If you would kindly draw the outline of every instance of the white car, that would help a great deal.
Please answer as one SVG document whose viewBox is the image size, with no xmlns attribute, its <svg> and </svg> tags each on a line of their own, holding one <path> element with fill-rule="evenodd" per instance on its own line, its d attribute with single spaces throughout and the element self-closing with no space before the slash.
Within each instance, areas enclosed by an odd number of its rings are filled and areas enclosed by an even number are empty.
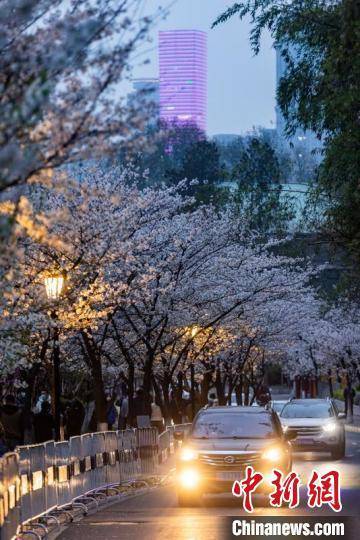
<svg viewBox="0 0 360 540">
<path fill-rule="evenodd" d="M 285 404 L 289 402 L 289 400 L 272 400 L 269 405 L 277 414 L 279 416 Z"/>
<path fill-rule="evenodd" d="M 296 435 L 291 441 L 294 451 L 329 451 L 334 459 L 340 459 L 344 457 L 345 453 L 345 430 L 344 425 L 340 420 L 346 416 L 342 413 L 339 413 L 335 403 L 330 399 L 293 399 L 286 403 L 283 407 L 279 417 L 284 431 Z"/>
</svg>

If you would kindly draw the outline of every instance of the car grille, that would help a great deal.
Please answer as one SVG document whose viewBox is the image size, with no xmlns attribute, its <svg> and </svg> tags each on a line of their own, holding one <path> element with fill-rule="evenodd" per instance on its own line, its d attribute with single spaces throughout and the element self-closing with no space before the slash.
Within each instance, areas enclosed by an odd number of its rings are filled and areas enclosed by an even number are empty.
<svg viewBox="0 0 360 540">
<path fill-rule="evenodd" d="M 254 464 L 260 460 L 261 454 L 259 453 L 243 453 L 233 454 L 229 453 L 219 454 L 208 453 L 204 454 L 200 454 L 199 459 L 200 463 L 211 467 L 222 468 L 220 469 L 229 468 L 233 468 L 237 466 L 241 466 L 250 465 Z"/>
<path fill-rule="evenodd" d="M 298 426 L 296 427 L 290 427 L 289 426 L 288 431 L 292 433 L 296 433 L 297 438 L 298 437 L 307 436 L 317 436 L 322 435 L 323 431 L 321 426 Z"/>
</svg>

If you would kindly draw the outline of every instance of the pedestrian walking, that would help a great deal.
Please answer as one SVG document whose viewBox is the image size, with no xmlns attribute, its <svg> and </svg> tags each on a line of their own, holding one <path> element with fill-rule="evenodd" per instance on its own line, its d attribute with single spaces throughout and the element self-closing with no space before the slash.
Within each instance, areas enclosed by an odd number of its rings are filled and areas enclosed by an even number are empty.
<svg viewBox="0 0 360 540">
<path fill-rule="evenodd" d="M 33 409 L 33 413 L 36 414 L 40 413 L 42 410 L 42 403 L 46 401 L 50 403 L 51 403 L 51 397 L 44 389 L 40 394 L 36 403 L 36 404 Z"/>
<path fill-rule="evenodd" d="M 41 406 L 41 412 L 34 415 L 34 426 L 35 442 L 38 444 L 54 439 L 55 431 L 55 424 L 53 416 L 51 412 L 51 404 L 47 401 L 42 401 Z"/>
<path fill-rule="evenodd" d="M 352 418 L 353 416 L 353 409 L 355 394 L 356 394 L 354 388 L 351 387 L 351 385 L 347 385 L 344 389 L 343 395 L 344 397 L 345 413 L 346 419 L 348 416 Z"/>
<path fill-rule="evenodd" d="M 195 417 L 198 412 L 201 408 L 201 396 L 197 386 L 194 387 L 194 391 L 193 398 L 194 402 L 192 402 L 191 395 L 190 396 L 186 403 L 186 407 L 185 409 L 186 415 L 185 422 L 192 422 L 194 418 L 193 418 L 193 411 L 194 413 L 194 417 Z"/>
<path fill-rule="evenodd" d="M 109 430 L 113 430 L 113 426 L 118 424 L 118 417 L 116 408 L 113 401 L 109 396 L 107 399 L 107 420 L 108 428 Z"/>
<path fill-rule="evenodd" d="M 208 405 L 209 407 L 213 407 L 218 405 L 218 399 L 216 393 L 213 391 L 212 391 L 208 393 Z"/>
<path fill-rule="evenodd" d="M 118 430 L 122 430 L 126 429 L 129 413 L 129 401 L 128 396 L 126 392 L 123 392 L 123 395 L 120 401 L 120 408 L 118 426 Z"/>
<path fill-rule="evenodd" d="M 24 428 L 23 423 L 23 413 L 21 408 L 16 403 L 15 395 L 8 394 L 5 398 L 5 403 L 0 409 L 0 422 L 3 427 L 7 444 L 9 450 L 14 450 L 16 446 L 21 445 L 23 441 Z"/>
<path fill-rule="evenodd" d="M 89 399 L 87 402 L 85 406 L 85 411 L 83 423 L 81 429 L 81 434 L 83 434 L 96 431 L 95 405 L 95 401 L 93 397 L 89 395 Z"/>
<path fill-rule="evenodd" d="M 259 406 L 264 407 L 271 401 L 271 394 L 270 389 L 265 383 L 261 383 L 256 392 L 256 401 Z"/>
<path fill-rule="evenodd" d="M 164 420 L 160 406 L 156 399 L 152 396 L 151 397 L 151 427 L 153 427 L 157 428 L 158 432 L 158 433 L 162 433 L 164 430 Z"/>
<path fill-rule="evenodd" d="M 68 438 L 75 436 L 79 436 L 81 433 L 81 429 L 84 421 L 85 415 L 85 409 L 82 403 L 79 399 L 75 398 L 70 404 L 66 410 L 65 415 L 65 426 L 67 437 Z"/>
<path fill-rule="evenodd" d="M 170 400 L 169 404 L 171 417 L 174 424 L 174 425 L 183 423 L 182 422 L 182 412 L 175 395 L 175 391 L 172 391 L 170 395 Z"/>
<path fill-rule="evenodd" d="M 5 431 L 3 426 L 0 422 L 0 457 L 5 454 L 8 450 L 8 448 L 6 440 Z"/>
<path fill-rule="evenodd" d="M 136 392 L 135 396 L 133 400 L 131 416 L 131 425 L 134 427 L 150 427 L 151 409 L 151 405 L 149 397 L 146 394 L 143 388 L 139 388 Z"/>
</svg>

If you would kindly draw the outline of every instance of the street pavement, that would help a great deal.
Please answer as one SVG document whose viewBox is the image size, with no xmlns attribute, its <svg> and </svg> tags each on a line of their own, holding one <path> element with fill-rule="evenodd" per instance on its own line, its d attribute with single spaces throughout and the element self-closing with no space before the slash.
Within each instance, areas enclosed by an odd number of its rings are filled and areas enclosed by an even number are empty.
<svg viewBox="0 0 360 540">
<path fill-rule="evenodd" d="M 93 540 L 103 539 L 108 540 L 116 539 L 127 540 L 217 540 L 224 537 L 219 531 L 224 525 L 224 516 L 247 515 L 240 507 L 241 500 L 226 494 L 219 496 L 205 496 L 202 506 L 195 508 L 178 508 L 173 484 L 169 485 L 121 502 L 73 524 L 59 536 L 59 540 L 76 540 L 80 539 Z M 329 455 L 310 453 L 294 455 L 293 469 L 300 474 L 302 480 L 306 483 L 314 468 L 322 474 L 335 467 L 340 471 L 342 491 L 343 515 L 359 516 L 360 500 L 360 433 L 346 432 L 346 455 L 343 460 L 333 461 Z M 328 506 L 314 510 L 307 508 L 305 499 L 306 487 L 301 492 L 301 502 L 298 508 L 290 511 L 285 508 L 277 509 L 269 507 L 264 496 L 254 497 L 255 510 L 251 516 L 255 516 L 336 515 Z"/>
</svg>

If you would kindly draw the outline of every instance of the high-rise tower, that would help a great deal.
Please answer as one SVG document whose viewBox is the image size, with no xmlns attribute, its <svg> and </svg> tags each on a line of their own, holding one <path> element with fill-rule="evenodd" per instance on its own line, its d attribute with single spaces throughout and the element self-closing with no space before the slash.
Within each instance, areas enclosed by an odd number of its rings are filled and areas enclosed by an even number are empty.
<svg viewBox="0 0 360 540">
<path fill-rule="evenodd" d="M 196 124 L 201 130 L 206 131 L 207 119 L 207 36 L 205 32 L 196 30 L 173 30 L 159 32 L 160 108 L 160 118 L 169 123 L 174 122 L 178 124 L 191 123 Z"/>
</svg>

